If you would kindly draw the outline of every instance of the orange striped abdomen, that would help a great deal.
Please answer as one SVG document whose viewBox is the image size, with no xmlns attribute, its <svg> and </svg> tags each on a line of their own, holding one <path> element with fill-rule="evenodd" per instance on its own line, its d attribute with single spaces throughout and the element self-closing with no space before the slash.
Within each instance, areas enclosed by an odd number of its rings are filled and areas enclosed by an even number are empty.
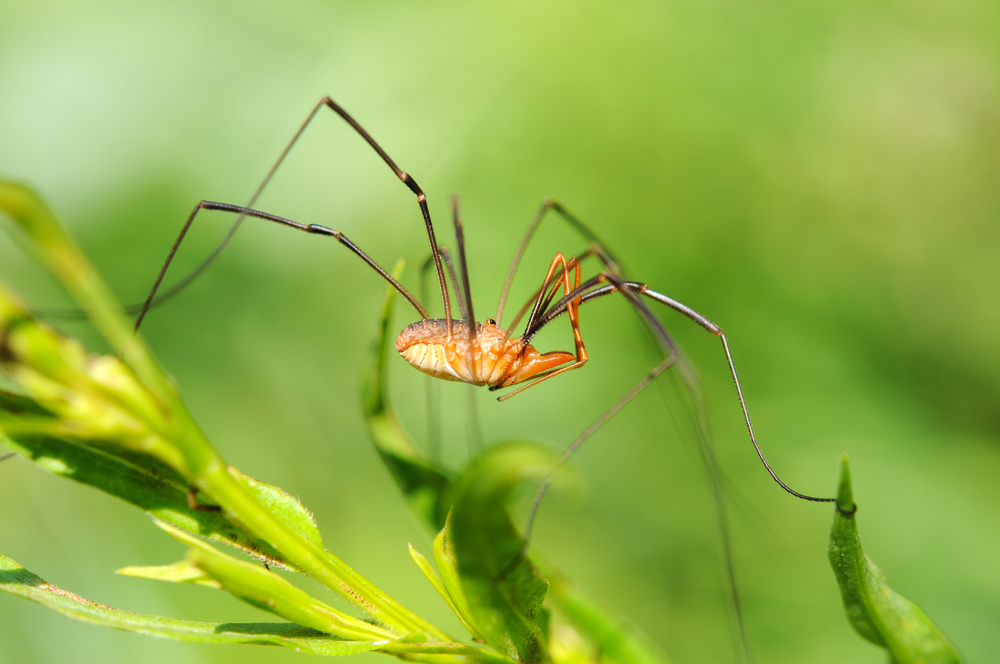
<svg viewBox="0 0 1000 664">
<path fill-rule="evenodd" d="M 490 321 L 475 324 L 474 335 L 470 341 L 469 329 L 464 321 L 452 320 L 452 337 L 448 339 L 445 319 L 429 319 L 413 323 L 401 332 L 396 343 L 397 351 L 417 370 L 437 378 L 499 388 L 518 383 L 541 372 L 575 359 L 572 354 L 559 352 L 542 355 L 530 345 L 526 345 L 519 339 L 509 339 L 503 330 Z"/>
</svg>

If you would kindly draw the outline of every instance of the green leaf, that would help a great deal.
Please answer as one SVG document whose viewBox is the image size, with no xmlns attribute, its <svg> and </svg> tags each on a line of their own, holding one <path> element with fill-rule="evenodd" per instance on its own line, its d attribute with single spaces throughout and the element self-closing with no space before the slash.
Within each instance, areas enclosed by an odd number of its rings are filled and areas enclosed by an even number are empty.
<svg viewBox="0 0 1000 664">
<path fill-rule="evenodd" d="M 423 554 L 422 554 L 410 543 L 408 547 L 411 557 L 428 580 L 435 589 L 456 613 L 453 603 L 440 577 Z"/>
<path fill-rule="evenodd" d="M 475 640 L 484 640 L 478 630 L 472 622 L 472 617 L 468 609 L 467 603 L 460 587 L 453 584 L 447 586 L 425 557 L 410 544 L 409 549 L 411 556 L 430 583 L 449 606 L 470 633 Z"/>
<path fill-rule="evenodd" d="M 435 531 L 443 527 L 448 508 L 442 498 L 450 484 L 449 477 L 425 458 L 396 419 L 386 391 L 387 359 L 391 342 L 389 335 L 392 302 L 396 291 L 390 287 L 385 298 L 375 340 L 372 347 L 372 362 L 362 387 L 362 392 L 366 424 L 375 446 L 383 462 L 396 482 L 412 510 L 423 522 L 431 524 Z M 393 269 L 393 276 L 398 279 L 402 272 L 403 262 L 399 261 Z"/>
<path fill-rule="evenodd" d="M 11 436 L 17 433 L 55 435 L 157 457 L 162 463 L 179 470 L 186 468 L 184 456 L 170 440 L 177 435 L 176 426 L 123 362 L 114 356 L 89 356 L 79 342 L 62 336 L 46 325 L 33 320 L 22 305 L 0 288 L 0 341 L 5 371 L 37 404 L 34 418 L 22 411 L 14 418 L 6 417 L 0 424 Z"/>
<path fill-rule="evenodd" d="M 442 583 L 451 599 L 457 614 L 475 636 L 481 640 L 485 640 L 480 629 L 476 625 L 475 620 L 462 587 L 458 569 L 458 563 L 449 541 L 450 523 L 451 516 L 450 512 L 445 525 L 436 536 L 433 543 L 435 562 L 442 578 Z"/>
<path fill-rule="evenodd" d="M 122 353 L 126 367 L 110 358 L 97 358 L 92 371 L 84 355 L 43 326 L 25 323 L 25 335 L 14 343 L 26 318 L 10 298 L 0 298 L 0 359 L 16 349 L 21 361 L 13 362 L 15 381 L 56 416 L 52 418 L 3 417 L 0 426 L 10 437 L 22 440 L 34 435 L 63 440 L 81 436 L 89 442 L 100 441 L 129 451 L 153 454 L 187 480 L 187 485 L 224 510 L 226 517 L 279 552 L 281 559 L 308 574 L 399 635 L 412 635 L 415 640 L 451 641 L 443 632 L 409 611 L 316 542 L 313 533 L 301 533 L 302 520 L 290 525 L 268 510 L 240 477 L 225 464 L 183 405 L 174 386 L 133 331 L 106 285 L 36 194 L 20 185 L 0 181 L 0 208 L 26 232 L 42 262 L 61 280 L 112 347 Z M 50 359 L 58 361 L 54 372 L 45 362 Z"/>
<path fill-rule="evenodd" d="M 262 482 L 240 472 L 235 467 L 230 467 L 231 474 L 237 474 L 247 487 L 269 510 L 273 514 L 279 517 L 283 522 L 291 527 L 306 540 L 318 548 L 323 548 L 321 535 L 313 515 L 301 502 L 298 498 L 273 485 Z"/>
<path fill-rule="evenodd" d="M 557 459 L 551 451 L 535 443 L 513 442 L 494 446 L 475 459 L 470 466 L 456 481 L 452 494 L 453 506 L 442 543 L 453 551 L 462 588 L 475 624 L 491 646 L 513 659 L 532 664 L 546 659 L 548 613 L 541 605 L 549 584 L 528 558 L 521 556 L 522 539 L 508 516 L 506 505 L 514 489 L 523 481 L 546 477 Z"/>
<path fill-rule="evenodd" d="M 118 575 L 176 583 L 189 583 L 220 590 L 224 588 L 221 583 L 203 570 L 199 568 L 190 561 L 184 560 L 169 565 L 155 566 L 131 566 L 115 570 Z"/>
<path fill-rule="evenodd" d="M 41 435 L 27 435 L 4 437 L 2 419 L 0 415 L 0 440 L 9 448 L 49 472 L 103 491 L 135 505 L 154 518 L 209 540 L 230 545 L 270 565 L 294 569 L 273 546 L 264 540 L 253 536 L 234 524 L 222 512 L 191 509 L 187 501 L 187 483 L 176 472 L 148 456 L 127 453 L 110 447 L 99 448 Z M 13 397 L 0 392 L 0 412 L 7 409 L 2 402 Z M 19 403 L 34 407 L 35 402 L 22 398 Z M 300 518 L 297 526 L 308 532 Z M 297 511 L 286 506 L 285 515 Z M 313 523 L 314 534 L 308 536 L 319 538 Z M 263 484 L 252 481 L 250 486 Z"/>
<path fill-rule="evenodd" d="M 140 337 L 135 335 L 118 302 L 80 250 L 39 196 L 25 186 L 0 180 L 0 211 L 6 214 L 30 239 L 29 247 L 37 257 L 63 284 L 89 316 L 111 346 L 125 357 L 125 361 L 134 372 L 144 387 L 163 402 L 174 407 L 180 403 L 172 384 L 159 367 Z"/>
<path fill-rule="evenodd" d="M 834 520 L 830 537 L 829 558 L 840 587 L 848 619 L 859 634 L 869 641 L 888 650 L 893 664 L 956 664 L 962 661 L 957 651 L 941 631 L 918 606 L 889 588 L 884 574 L 863 552 L 856 522 L 856 506 L 853 499 L 848 461 L 846 455 L 842 459 L 841 478 Z"/>
<path fill-rule="evenodd" d="M 578 633 L 592 643 L 602 659 L 619 664 L 669 664 L 668 658 L 648 637 L 624 619 L 614 615 L 597 605 L 577 586 L 561 575 L 545 567 L 544 573 L 551 583 L 547 598 L 575 629 Z"/>
<path fill-rule="evenodd" d="M 220 644 L 248 644 L 282 646 L 319 655 L 352 655 L 377 649 L 377 645 L 369 641 L 347 641 L 294 624 L 284 623 L 218 623 L 189 621 L 132 613 L 87 600 L 72 593 L 51 585 L 10 559 L 0 554 L 0 590 L 31 600 L 70 618 L 84 622 L 151 636 L 183 641 Z"/>
<path fill-rule="evenodd" d="M 394 638 L 392 633 L 338 611 L 309 595 L 283 578 L 260 565 L 238 560 L 215 549 L 199 539 L 161 522 L 156 522 L 161 528 L 190 547 L 188 561 L 207 576 L 196 576 L 189 571 L 170 578 L 165 574 L 158 575 L 161 580 L 190 582 L 217 581 L 222 587 L 240 600 L 289 620 L 300 625 L 335 635 L 348 640 L 381 642 Z"/>
</svg>

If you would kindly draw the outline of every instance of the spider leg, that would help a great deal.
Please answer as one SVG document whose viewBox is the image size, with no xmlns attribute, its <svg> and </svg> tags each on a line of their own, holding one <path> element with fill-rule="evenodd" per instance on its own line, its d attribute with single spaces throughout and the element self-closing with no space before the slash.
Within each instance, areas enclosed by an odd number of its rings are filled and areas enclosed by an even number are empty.
<svg viewBox="0 0 1000 664">
<path fill-rule="evenodd" d="M 834 502 L 835 498 L 820 498 L 796 492 L 780 479 L 767 461 L 756 439 L 727 338 L 720 327 L 690 307 L 651 289 L 643 283 L 623 279 L 617 271 L 606 270 L 577 287 L 533 320 L 525 334 L 528 338 L 563 313 L 570 313 L 584 303 L 612 293 L 619 293 L 632 305 L 660 346 L 665 358 L 647 377 L 621 399 L 569 446 L 555 468 L 561 467 L 593 432 L 667 368 L 674 367 L 692 398 L 696 429 L 703 462 L 711 483 L 725 570 L 730 590 L 733 614 L 740 638 L 742 654 L 748 662 L 751 658 L 736 581 L 727 511 L 722 493 L 721 472 L 711 441 L 701 385 L 694 370 L 685 362 L 672 338 L 660 320 L 653 314 L 640 297 L 648 298 L 684 315 L 710 333 L 720 338 L 750 438 L 758 457 L 774 481 L 788 493 L 802 499 L 817 502 Z M 522 552 L 526 549 L 539 504 L 552 479 L 548 477 L 538 492 L 527 521 L 526 537 Z"/>
<path fill-rule="evenodd" d="M 613 274 L 603 272 L 605 280 L 611 284 L 588 291 L 598 282 L 596 278 L 589 280 L 559 301 L 539 317 L 532 330 L 533 334 L 559 316 L 568 311 L 570 302 L 579 299 L 579 304 L 617 292 L 626 296 L 640 314 L 665 353 L 677 352 L 676 346 L 658 318 L 641 302 L 636 294 L 640 294 L 664 305 L 684 315 L 715 336 L 720 338 L 741 407 L 750 439 L 760 460 L 774 481 L 789 493 L 801 499 L 816 502 L 835 502 L 836 498 L 819 498 L 795 491 L 779 478 L 764 456 L 755 435 L 727 338 L 721 328 L 693 309 L 675 300 L 653 290 L 641 282 L 625 281 Z"/>
<path fill-rule="evenodd" d="M 236 212 L 238 216 L 219 245 L 203 262 L 171 288 L 163 297 L 156 299 L 157 291 L 198 209 L 191 214 L 174 244 L 149 294 L 139 310 L 136 326 L 137 331 L 149 308 L 155 303 L 161 302 L 182 289 L 211 265 L 226 248 L 246 216 L 253 216 L 250 211 L 285 159 L 313 119 L 323 107 L 329 108 L 344 120 L 360 135 L 416 197 L 424 221 L 441 291 L 449 338 L 451 334 L 451 305 L 440 255 L 424 192 L 410 175 L 400 169 L 382 148 L 354 118 L 328 96 L 324 96 L 313 108 L 267 173 L 245 206 L 229 206 L 230 211 Z M 423 308 L 412 297 L 406 298 L 418 309 L 423 317 L 427 318 Z M 378 270 L 384 277 L 388 274 L 378 266 Z M 374 268 L 374 262 L 362 255 Z"/>
<path fill-rule="evenodd" d="M 336 239 L 364 261 L 401 294 L 417 311 L 425 320 L 428 316 L 422 305 L 394 278 L 383 268 L 343 234 L 339 231 L 315 224 L 306 224 L 268 213 L 240 206 L 208 201 L 201 201 L 193 208 L 161 269 L 142 310 L 135 323 L 135 330 L 138 330 L 161 282 L 176 252 L 196 217 L 203 210 L 216 210 L 238 214 L 241 218 L 250 217 L 266 220 L 312 234 L 330 236 Z"/>
<path fill-rule="evenodd" d="M 723 495 L 719 465 L 712 444 L 700 383 L 694 370 L 687 363 L 661 321 L 653 314 L 638 295 L 646 290 L 643 284 L 626 281 L 612 271 L 605 271 L 569 292 L 539 318 L 530 329 L 533 334 L 563 313 L 571 313 L 584 302 L 600 296 L 617 292 L 629 302 L 641 317 L 661 348 L 664 358 L 656 367 L 568 446 L 552 471 L 558 470 L 582 445 L 601 426 L 668 368 L 674 367 L 692 398 L 694 422 L 703 464 L 711 486 L 722 555 L 722 563 L 726 577 L 735 631 L 739 636 L 739 650 L 745 661 L 752 661 L 740 600 L 733 556 L 728 514 Z M 525 537 L 521 552 L 503 572 L 508 574 L 514 568 L 528 546 L 530 531 L 542 499 L 554 475 L 550 474 L 539 488 L 526 523 Z M 611 283 L 597 288 L 603 282 Z"/>
<path fill-rule="evenodd" d="M 498 398 L 498 401 L 504 401 L 546 380 L 566 372 L 583 366 L 589 359 L 579 326 L 578 309 L 580 302 L 580 297 L 568 301 L 567 308 L 574 337 L 576 361 L 568 365 L 544 373 L 525 385 L 509 393 Z M 566 295 L 579 288 L 581 280 L 581 267 L 577 259 L 566 260 L 563 254 L 558 253 L 551 264 L 528 323 L 529 329 L 543 303 L 542 295 L 553 278 L 556 269 L 561 268 L 560 278 Z M 574 286 L 570 287 L 569 270 L 575 268 Z M 554 295 L 556 287 L 545 301 L 546 307 Z"/>
<path fill-rule="evenodd" d="M 428 441 L 428 454 L 436 462 L 440 461 L 441 420 L 440 403 L 440 380 L 428 375 L 425 380 L 426 386 L 426 398 Z M 466 321 L 472 320 L 468 313 L 466 296 L 462 284 L 458 279 L 451 253 L 445 245 L 439 245 L 439 251 L 457 295 L 457 299 L 462 319 Z M 468 432 L 470 454 L 475 455 L 481 447 L 481 437 L 476 401 L 476 387 L 470 384 L 467 391 L 470 415 Z M 422 298 L 427 299 L 426 274 L 433 264 L 432 257 L 429 253 L 420 268 L 420 292 Z"/>
<path fill-rule="evenodd" d="M 502 326 L 502 315 L 512 281 L 525 251 L 539 226 L 549 211 L 553 211 L 584 237 L 590 244 L 593 249 L 587 251 L 600 252 L 607 268 L 618 271 L 619 263 L 594 232 L 575 216 L 570 213 L 559 203 L 550 199 L 546 199 L 529 223 L 514 255 L 500 295 L 496 317 L 497 324 Z M 519 315 L 509 327 L 514 328 Z M 580 254 L 581 261 L 584 254 Z"/>
<path fill-rule="evenodd" d="M 481 355 L 471 293 L 465 247 L 464 228 L 459 215 L 459 197 L 453 196 L 452 203 L 454 234 L 458 251 L 461 288 L 456 284 L 459 302 L 461 306 L 463 319 L 468 333 L 468 350 L 467 354 L 470 375 L 474 374 L 473 368 L 477 361 L 477 355 Z M 469 385 L 466 389 L 469 411 L 467 431 L 468 446 L 471 455 L 475 456 L 481 448 L 481 440 L 475 386 Z"/>
</svg>

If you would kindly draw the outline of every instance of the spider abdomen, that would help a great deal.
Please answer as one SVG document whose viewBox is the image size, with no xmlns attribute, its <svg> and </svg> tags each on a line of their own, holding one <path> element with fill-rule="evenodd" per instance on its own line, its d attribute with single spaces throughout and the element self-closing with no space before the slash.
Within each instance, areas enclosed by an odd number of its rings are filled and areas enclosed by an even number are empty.
<svg viewBox="0 0 1000 664">
<path fill-rule="evenodd" d="M 518 356 L 525 347 L 518 339 L 508 339 L 502 330 L 494 325 L 475 324 L 471 340 L 468 323 L 458 320 L 452 320 L 452 335 L 448 337 L 445 319 L 428 319 L 414 323 L 403 330 L 397 339 L 396 348 L 408 363 L 420 371 L 437 378 L 480 385 L 499 386 L 504 382 L 510 366 L 517 363 Z"/>
<path fill-rule="evenodd" d="M 491 321 L 476 323 L 471 336 L 467 322 L 452 319 L 452 332 L 449 338 L 445 319 L 426 319 L 412 324 L 403 330 L 397 339 L 396 348 L 406 361 L 419 371 L 437 378 L 497 388 L 515 384 L 551 367 L 575 359 L 570 353 L 551 353 L 543 355 L 530 345 L 526 345 L 518 338 L 510 339 L 504 330 Z"/>
</svg>

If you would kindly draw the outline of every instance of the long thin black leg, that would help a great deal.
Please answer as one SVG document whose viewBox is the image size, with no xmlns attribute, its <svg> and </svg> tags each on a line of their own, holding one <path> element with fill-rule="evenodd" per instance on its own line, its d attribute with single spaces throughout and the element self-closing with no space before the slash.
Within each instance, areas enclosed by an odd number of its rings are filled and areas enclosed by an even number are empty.
<svg viewBox="0 0 1000 664">
<path fill-rule="evenodd" d="M 528 339 L 543 327 L 567 310 L 569 304 L 579 297 L 578 306 L 588 301 L 616 292 L 625 296 L 640 314 L 668 358 L 677 357 L 677 348 L 661 323 L 636 295 L 638 293 L 678 311 L 721 339 L 751 441 L 760 460 L 774 481 L 787 492 L 801 499 L 817 502 L 835 502 L 835 498 L 819 498 L 800 493 L 792 489 L 779 478 L 768 463 L 756 439 L 727 340 L 721 328 L 699 313 L 675 300 L 648 288 L 645 284 L 624 280 L 616 274 L 606 271 L 587 281 L 550 307 L 546 308 L 524 335 Z M 704 396 L 694 371 L 682 361 L 678 366 L 678 373 L 694 402 L 697 433 L 704 467 L 709 477 L 718 520 L 720 541 L 723 553 L 723 560 L 730 588 L 734 621 L 737 625 L 742 653 L 748 662 L 752 657 L 745 628 L 736 580 L 727 510 L 722 493 L 722 478 L 712 444 L 703 402 Z M 608 285 L 597 287 L 603 281 L 612 282 Z M 530 517 L 533 521 L 535 507 Z"/>
<path fill-rule="evenodd" d="M 667 306 L 686 316 L 711 333 L 721 339 L 723 347 L 751 441 L 762 463 L 775 482 L 790 494 L 802 499 L 817 502 L 835 502 L 836 498 L 822 498 L 806 495 L 792 489 L 779 478 L 768 463 L 757 441 L 746 405 L 727 339 L 721 328 L 689 307 L 649 288 L 643 283 L 631 281 L 625 282 L 612 275 L 604 275 L 611 284 L 585 292 L 594 286 L 597 278 L 589 280 L 556 303 L 540 317 L 531 332 L 532 335 L 560 315 L 565 313 L 568 303 L 579 296 L 581 305 L 594 299 L 617 292 L 625 293 L 638 293 Z M 656 317 L 644 306 L 638 307 L 650 328 L 658 330 L 654 334 L 661 344 L 665 342 L 672 343 L 668 334 Z"/>
<path fill-rule="evenodd" d="M 574 298 L 579 297 L 583 298 L 580 303 L 594 298 L 587 298 L 588 290 L 607 281 L 603 272 L 584 282 L 573 290 L 570 294 L 566 295 L 554 305 L 540 309 L 541 313 L 536 312 L 535 320 L 529 320 L 521 339 L 525 344 L 529 343 L 536 333 L 553 320 L 567 311 L 568 304 Z M 605 287 L 609 293 L 617 291 L 612 287 Z"/>
<path fill-rule="evenodd" d="M 463 318 L 467 329 L 468 339 L 468 352 L 466 353 L 470 371 L 470 375 L 474 375 L 473 366 L 475 362 L 475 344 L 477 339 L 476 322 L 474 313 L 465 247 L 464 228 L 459 215 L 459 199 L 456 195 L 452 200 L 453 220 L 454 231 L 458 253 L 462 292 L 459 296 L 460 302 L 464 297 Z M 468 446 L 471 456 L 477 455 L 481 447 L 481 437 L 479 425 L 476 390 L 474 386 L 470 384 L 467 388 L 468 406 L 467 432 Z M 452 279 L 456 280 L 453 274 Z M 456 282 L 456 291 L 458 286 Z"/>
<path fill-rule="evenodd" d="M 426 391 L 427 427 L 427 440 L 428 456 L 434 464 L 441 464 L 441 419 L 440 380 L 432 376 L 425 375 Z M 433 257 L 429 254 L 422 264 L 419 273 L 419 285 L 421 297 L 424 301 L 428 301 L 427 282 L 427 271 L 433 263 Z M 443 245 L 440 249 L 446 264 L 450 265 L 449 255 L 447 249 Z M 460 296 L 459 303 L 464 302 Z"/>
<path fill-rule="evenodd" d="M 506 336 L 510 337 L 519 322 L 533 305 L 541 292 L 541 288 L 538 288 L 525 302 L 506 329 Z M 582 264 L 585 259 L 597 255 L 595 247 L 591 247 L 576 257 L 576 261 Z M 551 303 L 559 289 L 553 289 L 543 303 L 540 310 L 543 312 L 548 310 Z M 562 271 L 560 266 L 559 271 L 554 275 L 555 279 L 552 283 L 562 278 Z M 526 323 L 526 331 L 531 328 Z"/>
<path fill-rule="evenodd" d="M 451 307 L 443 269 L 434 230 L 426 200 L 426 196 L 414 179 L 398 167 L 390 157 L 356 120 L 328 96 L 324 96 L 317 106 L 326 105 L 355 129 L 378 154 L 397 176 L 416 196 L 425 225 L 432 254 L 433 255 L 445 312 L 447 335 L 451 337 Z"/>
<path fill-rule="evenodd" d="M 223 238 L 211 254 L 207 257 L 193 270 L 172 286 L 158 298 L 148 299 L 141 305 L 135 329 L 138 330 L 139 325 L 150 307 L 166 300 L 182 290 L 209 268 L 227 247 L 247 215 L 239 214 Z M 298 140 L 312 120 L 324 104 L 325 98 L 317 103 L 289 141 L 247 202 L 243 207 L 252 209 L 258 199 Z M 179 247 L 180 237 L 172 248 L 167 260 L 168 264 Z M 125 308 L 127 313 L 134 313 L 135 306 L 130 306 Z M 162 271 L 153 289 L 155 291 L 163 275 Z M 190 219 L 181 233 L 182 239 L 190 223 Z"/>
<path fill-rule="evenodd" d="M 599 248 L 606 266 L 610 271 L 619 272 L 619 263 L 594 232 L 589 229 L 583 222 L 569 212 L 560 204 L 550 199 L 546 199 L 543 203 L 530 222 L 514 255 L 500 295 L 496 317 L 497 325 L 502 325 L 502 315 L 512 281 L 525 251 L 535 232 L 549 211 L 554 211 L 593 245 Z"/>
<path fill-rule="evenodd" d="M 747 662 L 752 660 L 739 595 L 732 550 L 728 513 L 725 505 L 718 462 L 712 444 L 701 385 L 694 370 L 686 362 L 664 326 L 637 295 L 647 290 L 643 284 L 625 281 L 618 275 L 607 270 L 588 281 L 590 289 L 603 281 L 611 284 L 590 292 L 591 298 L 586 298 L 584 294 L 587 284 L 583 284 L 554 305 L 532 329 L 532 334 L 565 310 L 570 302 L 579 297 L 579 303 L 616 291 L 626 298 L 642 318 L 662 349 L 666 362 L 677 369 L 677 373 L 691 397 L 696 431 L 704 467 L 712 489 L 712 495 L 718 523 L 722 560 L 730 592 L 732 615 L 740 640 L 740 650 Z M 755 447 L 763 462 L 763 456 L 754 440 Z M 579 444 L 571 447 L 574 453 Z M 790 491 L 787 486 L 779 482 L 785 489 Z M 800 494 L 793 492 L 796 496 L 805 497 Z"/>
<path fill-rule="evenodd" d="M 669 356 L 662 361 L 614 404 L 603 413 L 576 438 L 564 451 L 537 490 L 523 528 L 522 544 L 518 553 L 498 576 L 497 581 L 503 580 L 517 565 L 526 553 L 529 546 L 535 520 L 542 501 L 557 473 L 589 438 L 664 371 L 674 364 L 678 356 Z"/>
<path fill-rule="evenodd" d="M 748 663 L 752 660 L 739 595 L 732 548 L 728 514 L 723 494 L 719 466 L 712 442 L 702 388 L 696 372 L 683 361 L 678 365 L 678 374 L 691 396 L 694 407 L 695 428 L 698 438 L 703 464 L 712 490 L 713 502 L 715 506 L 724 566 L 730 591 L 733 616 L 740 638 L 741 651 Z M 668 357 L 679 358 L 679 351 L 663 325 L 636 295 L 636 291 L 617 275 L 604 273 L 608 280 L 638 311 L 654 335 Z M 754 439 L 754 445 L 763 462 L 763 456 Z M 787 485 L 781 484 L 788 491 Z M 772 471 L 772 477 L 777 478 Z"/>
<path fill-rule="evenodd" d="M 466 305 L 465 310 L 467 319 L 470 346 L 475 338 L 474 325 L 476 320 L 473 307 L 466 256 L 464 234 L 464 228 L 459 215 L 459 197 L 453 197 L 452 202 L 454 231 L 459 258 L 459 275 L 461 279 L 462 291 Z"/>
<path fill-rule="evenodd" d="M 246 206 L 232 208 L 250 210 L 305 130 L 322 107 L 327 106 L 349 124 L 375 151 L 397 176 L 416 196 L 425 225 L 441 291 L 449 337 L 451 333 L 450 302 L 441 261 L 425 195 L 414 179 L 399 168 L 383 149 L 354 118 L 328 96 L 324 96 L 315 106 L 300 126 L 256 189 Z M 209 267 L 226 247 L 246 216 L 253 216 L 240 213 L 226 235 L 210 256 L 166 293 L 167 297 L 179 291 Z M 137 330 L 151 305 L 166 298 L 156 299 L 156 293 L 164 274 L 188 228 L 192 219 L 189 218 L 171 251 L 149 295 L 140 309 L 136 326 Z M 423 308 L 411 300 L 421 313 Z M 385 277 L 385 270 L 377 268 Z"/>
<path fill-rule="evenodd" d="M 750 438 L 761 461 L 775 482 L 779 484 L 784 490 L 801 499 L 818 502 L 835 502 L 836 498 L 819 498 L 802 494 L 792 489 L 779 478 L 769 465 L 760 448 L 753 430 L 750 418 L 727 339 L 722 329 L 694 310 L 666 296 L 644 287 L 639 291 L 644 295 L 669 307 L 685 315 L 713 334 L 720 338 L 734 383 Z"/>
<path fill-rule="evenodd" d="M 463 319 L 468 317 L 464 292 L 456 272 L 450 251 L 446 246 L 440 245 L 439 251 L 451 283 L 455 290 L 457 302 L 459 306 L 459 312 Z M 423 267 L 426 269 L 433 264 L 432 256 L 428 255 Z"/>
<path fill-rule="evenodd" d="M 249 216 L 273 222 L 312 234 L 332 236 L 363 260 L 402 295 L 417 311 L 425 319 L 429 317 L 421 304 L 383 268 L 339 231 L 315 224 L 306 224 L 264 212 L 230 204 L 207 201 L 201 201 L 193 208 L 171 250 L 153 286 L 135 323 L 135 327 L 137 331 L 155 296 L 158 287 L 164 277 L 177 250 L 197 215 L 202 210 L 218 210 L 237 214 L 243 217 Z"/>
</svg>

